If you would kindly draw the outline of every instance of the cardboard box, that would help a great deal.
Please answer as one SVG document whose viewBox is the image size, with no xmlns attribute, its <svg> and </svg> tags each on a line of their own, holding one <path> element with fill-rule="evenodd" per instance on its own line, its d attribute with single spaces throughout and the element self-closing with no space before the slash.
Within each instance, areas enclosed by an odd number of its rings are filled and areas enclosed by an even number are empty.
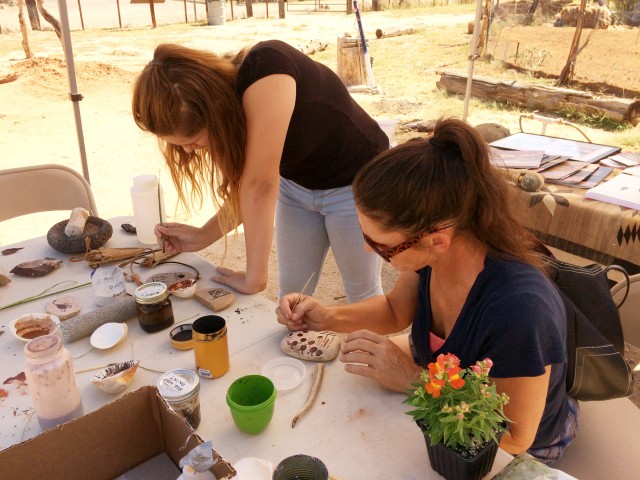
<svg viewBox="0 0 640 480">
<path fill-rule="evenodd" d="M 117 400 L 89 414 L 49 430 L 34 438 L 0 451 L 0 479 L 95 480 L 110 480 L 162 453 L 166 453 L 175 465 L 193 448 L 204 442 L 181 417 L 173 412 L 159 394 L 156 387 L 146 386 L 123 396 Z M 217 479 L 230 479 L 236 475 L 234 468 L 214 451 L 214 457 L 220 460 L 210 469 Z M 181 449 L 186 442 L 186 449 Z"/>
</svg>

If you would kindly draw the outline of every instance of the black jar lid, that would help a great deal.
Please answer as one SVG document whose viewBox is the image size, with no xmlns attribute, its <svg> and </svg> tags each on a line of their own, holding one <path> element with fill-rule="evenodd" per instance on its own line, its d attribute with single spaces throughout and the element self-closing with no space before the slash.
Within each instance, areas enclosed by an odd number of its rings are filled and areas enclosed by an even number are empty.
<svg viewBox="0 0 640 480">
<path fill-rule="evenodd" d="M 170 331 L 170 342 L 173 347 L 179 350 L 187 350 L 193 348 L 192 325 L 191 323 L 187 324 L 182 324 L 177 326 Z"/>
</svg>

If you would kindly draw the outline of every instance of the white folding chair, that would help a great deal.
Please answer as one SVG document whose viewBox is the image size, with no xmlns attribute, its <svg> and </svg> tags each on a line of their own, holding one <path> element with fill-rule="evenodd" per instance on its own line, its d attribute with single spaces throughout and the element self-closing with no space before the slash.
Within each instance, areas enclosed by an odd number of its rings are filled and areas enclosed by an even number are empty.
<svg viewBox="0 0 640 480">
<path fill-rule="evenodd" d="M 52 164 L 46 164 L 12 169 L 0 170 L 0 190 L 5 198 L 0 204 L 0 221 L 6 220 L 33 213 L 58 210 L 71 210 L 77 207 L 82 207 L 86 209 L 94 216 L 98 216 L 97 209 L 89 183 L 77 172 L 65 166 Z"/>
</svg>

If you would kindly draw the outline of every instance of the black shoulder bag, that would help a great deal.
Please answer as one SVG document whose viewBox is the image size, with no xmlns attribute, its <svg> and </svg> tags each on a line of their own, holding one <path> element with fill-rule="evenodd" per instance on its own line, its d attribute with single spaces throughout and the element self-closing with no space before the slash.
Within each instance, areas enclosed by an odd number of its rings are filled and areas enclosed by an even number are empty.
<svg viewBox="0 0 640 480">
<path fill-rule="evenodd" d="M 563 262 L 548 256 L 544 256 L 551 277 L 558 289 L 567 311 L 567 345 L 568 357 L 567 392 L 574 398 L 582 401 L 605 400 L 628 396 L 633 393 L 633 378 L 631 370 L 624 358 L 624 344 L 623 333 L 618 309 L 626 299 L 629 289 L 629 276 L 624 268 L 616 265 L 603 268 L 597 264 L 578 266 Z M 614 303 L 610 290 L 607 274 L 608 270 L 617 270 L 625 275 L 627 292 L 618 306 Z"/>
</svg>

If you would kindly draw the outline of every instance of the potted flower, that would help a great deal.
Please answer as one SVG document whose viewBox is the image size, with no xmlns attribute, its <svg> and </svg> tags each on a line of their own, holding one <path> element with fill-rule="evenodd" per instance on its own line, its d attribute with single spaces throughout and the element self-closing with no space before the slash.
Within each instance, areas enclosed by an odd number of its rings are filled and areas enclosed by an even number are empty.
<svg viewBox="0 0 640 480">
<path fill-rule="evenodd" d="M 428 364 L 428 369 L 421 372 L 421 381 L 414 384 L 415 388 L 404 402 L 416 408 L 406 413 L 414 419 L 423 431 L 432 468 L 449 480 L 476 480 L 482 478 L 491 469 L 498 447 L 499 440 L 506 429 L 509 421 L 504 414 L 503 408 L 508 402 L 508 395 L 498 394 L 494 383 L 489 382 L 488 374 L 493 363 L 487 358 L 466 369 L 461 369 L 458 358 L 452 354 L 442 354 L 437 357 L 437 362 Z"/>
</svg>

